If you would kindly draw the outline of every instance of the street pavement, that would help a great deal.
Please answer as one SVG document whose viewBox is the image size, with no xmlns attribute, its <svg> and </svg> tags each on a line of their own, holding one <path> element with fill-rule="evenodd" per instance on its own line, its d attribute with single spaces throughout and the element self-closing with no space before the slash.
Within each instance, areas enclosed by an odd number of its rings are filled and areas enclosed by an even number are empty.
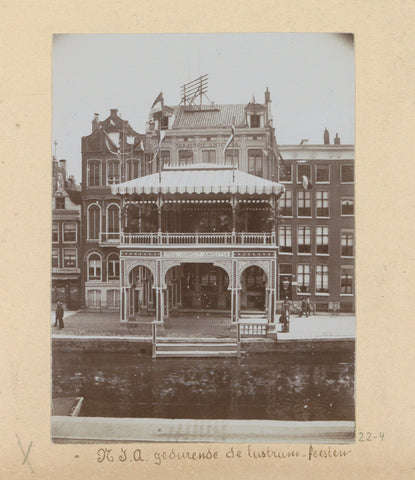
<svg viewBox="0 0 415 480">
<path fill-rule="evenodd" d="M 66 311 L 64 315 L 64 328 L 60 330 L 53 326 L 55 319 L 55 313 L 51 311 L 52 336 L 59 336 L 130 336 L 134 337 L 143 336 L 142 332 L 138 334 L 133 330 L 129 331 L 126 326 L 120 324 L 119 312 L 98 312 Z M 341 338 L 350 339 L 355 338 L 355 317 L 351 315 L 315 315 L 308 317 L 291 316 L 289 333 L 278 333 L 278 338 L 282 340 L 321 339 L 337 339 Z M 196 337 L 210 335 L 226 336 L 229 331 L 229 322 L 224 318 L 217 315 L 199 315 L 193 318 L 189 314 L 171 319 L 171 328 L 166 330 L 167 335 L 175 337 L 186 336 Z"/>
</svg>

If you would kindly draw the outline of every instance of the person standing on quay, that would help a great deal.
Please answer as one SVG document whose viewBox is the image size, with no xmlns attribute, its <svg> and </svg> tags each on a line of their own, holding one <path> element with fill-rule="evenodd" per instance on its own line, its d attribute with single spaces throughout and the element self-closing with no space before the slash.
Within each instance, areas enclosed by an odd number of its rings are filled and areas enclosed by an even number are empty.
<svg viewBox="0 0 415 480">
<path fill-rule="evenodd" d="M 60 302 L 57 303 L 56 313 L 55 322 L 54 326 L 58 326 L 59 330 L 60 329 L 64 328 L 63 318 L 64 314 L 63 304 Z"/>
<path fill-rule="evenodd" d="M 308 297 L 306 300 L 306 317 L 311 316 L 312 312 L 312 306 Z"/>
</svg>

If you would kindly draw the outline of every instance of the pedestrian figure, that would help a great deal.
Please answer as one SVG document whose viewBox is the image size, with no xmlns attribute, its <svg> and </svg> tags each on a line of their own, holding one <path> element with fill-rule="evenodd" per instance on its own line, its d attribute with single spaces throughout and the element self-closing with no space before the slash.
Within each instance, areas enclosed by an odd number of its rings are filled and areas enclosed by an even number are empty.
<svg viewBox="0 0 415 480">
<path fill-rule="evenodd" d="M 284 302 L 283 307 L 284 311 L 284 315 L 288 317 L 289 317 L 290 311 L 290 303 L 287 298 Z"/>
<path fill-rule="evenodd" d="M 279 321 L 282 326 L 281 331 L 284 332 L 288 332 L 289 328 L 289 319 L 285 313 L 284 313 L 279 317 Z"/>
<path fill-rule="evenodd" d="M 312 312 L 312 306 L 308 297 L 306 300 L 306 317 L 310 316 Z"/>
<path fill-rule="evenodd" d="M 59 330 L 60 329 L 64 328 L 63 318 L 64 314 L 64 311 L 63 306 L 61 302 L 58 302 L 57 305 L 56 311 L 55 322 L 54 326 L 58 326 Z"/>
<path fill-rule="evenodd" d="M 301 312 L 299 316 L 302 317 L 304 313 L 307 317 L 308 316 L 307 311 L 307 303 L 305 299 L 302 299 L 301 304 Z"/>
</svg>

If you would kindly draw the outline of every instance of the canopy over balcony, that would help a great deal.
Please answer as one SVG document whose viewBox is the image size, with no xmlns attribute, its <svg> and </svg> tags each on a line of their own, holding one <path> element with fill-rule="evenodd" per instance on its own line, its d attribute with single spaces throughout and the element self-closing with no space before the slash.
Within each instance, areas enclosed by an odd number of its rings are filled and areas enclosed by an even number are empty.
<svg viewBox="0 0 415 480">
<path fill-rule="evenodd" d="M 111 186 L 111 190 L 114 195 L 136 194 L 140 195 L 145 194 L 237 194 L 260 195 L 282 195 L 285 186 L 236 169 L 234 173 L 231 166 L 204 164 L 195 164 L 182 166 L 166 167 L 161 173 L 161 182 L 159 173 L 153 174 Z"/>
</svg>

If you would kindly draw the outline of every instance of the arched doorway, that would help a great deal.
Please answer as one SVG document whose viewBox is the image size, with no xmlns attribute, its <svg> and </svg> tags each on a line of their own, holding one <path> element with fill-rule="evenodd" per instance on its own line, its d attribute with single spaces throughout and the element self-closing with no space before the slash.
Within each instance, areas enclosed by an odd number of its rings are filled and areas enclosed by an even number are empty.
<svg viewBox="0 0 415 480">
<path fill-rule="evenodd" d="M 133 318 L 137 319 L 143 317 L 154 316 L 155 308 L 155 301 L 156 301 L 153 289 L 154 279 L 153 275 L 149 268 L 143 265 L 139 265 L 134 267 L 129 274 L 129 289 L 130 289 L 128 310 L 129 318 Z"/>
<path fill-rule="evenodd" d="M 210 311 L 214 310 L 221 311 L 230 311 L 230 307 L 231 297 L 229 287 L 229 277 L 227 273 L 223 268 L 216 266 L 212 263 L 183 263 L 169 269 L 166 274 L 166 282 L 168 293 L 168 304 L 171 311 L 177 310 L 186 311 Z"/>
<path fill-rule="evenodd" d="M 266 298 L 267 276 L 264 270 L 256 265 L 249 266 L 242 272 L 241 279 L 240 311 L 246 310 L 266 311 Z"/>
</svg>

